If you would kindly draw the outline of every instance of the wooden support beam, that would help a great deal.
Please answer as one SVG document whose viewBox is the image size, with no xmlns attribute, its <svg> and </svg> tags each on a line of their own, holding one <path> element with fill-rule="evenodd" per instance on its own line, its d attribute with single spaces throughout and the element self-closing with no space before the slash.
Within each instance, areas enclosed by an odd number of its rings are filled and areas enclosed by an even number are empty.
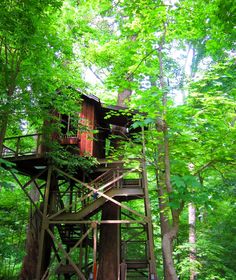
<svg viewBox="0 0 236 280">
<path fill-rule="evenodd" d="M 45 169 L 36 175 L 34 176 L 24 185 L 23 186 L 22 188 L 24 189 L 28 186 L 39 177 L 48 170 L 47 169 L 46 167 Z"/>
<path fill-rule="evenodd" d="M 133 224 L 138 223 L 136 224 L 141 224 L 145 225 L 146 223 L 145 221 L 141 220 L 101 220 L 103 221 L 97 220 L 80 220 L 82 221 L 74 220 L 67 221 L 65 220 L 51 220 L 50 219 L 49 224 L 90 224 L 94 223 L 99 224 Z"/>
<path fill-rule="evenodd" d="M 42 216 L 43 216 L 43 213 L 42 212 L 38 207 L 31 197 L 25 189 L 24 187 L 23 189 L 23 186 L 13 171 L 10 170 L 10 174 L 11 173 L 13 177 L 24 192 L 25 194 L 33 205 L 37 212 Z"/>
<path fill-rule="evenodd" d="M 69 255 L 65 250 L 60 242 L 58 242 L 56 238 L 50 229 L 47 229 L 47 231 L 51 237 L 54 242 L 57 243 L 58 248 L 61 250 L 65 257 L 69 262 L 74 269 L 77 274 L 80 278 L 82 280 L 86 280 L 86 279 L 84 275 L 78 267 L 74 262 Z"/>
<path fill-rule="evenodd" d="M 127 242 L 134 240 L 134 238 L 138 237 L 139 236 L 145 232 L 145 228 L 143 228 L 142 231 L 133 233 L 129 239 L 125 240 Z"/>
<path fill-rule="evenodd" d="M 34 183 L 41 197 L 42 198 L 43 198 L 43 194 L 41 190 L 42 186 L 39 186 L 39 185 L 36 180 L 36 178 L 34 182 Z M 45 169 L 45 171 L 46 171 L 46 170 Z"/>
<path fill-rule="evenodd" d="M 158 278 L 156 270 L 156 265 L 154 251 L 154 247 L 153 232 L 151 216 L 151 208 L 149 196 L 148 185 L 148 181 L 146 167 L 146 150 L 144 133 L 144 129 L 142 126 L 142 151 L 143 155 L 142 166 L 143 174 L 142 174 L 144 190 L 144 194 L 145 209 L 146 215 L 148 218 L 147 228 L 148 242 L 149 266 L 149 275 L 150 279 L 154 280 L 158 280 Z"/>
<path fill-rule="evenodd" d="M 93 231 L 93 280 L 96 280 L 97 278 L 97 225 L 96 223 L 92 223 Z"/>
<path fill-rule="evenodd" d="M 123 261 L 120 265 L 120 280 L 126 280 L 127 272 L 127 264 L 124 262 Z"/>
<path fill-rule="evenodd" d="M 92 230 L 92 227 L 90 227 L 76 243 L 69 251 L 68 254 L 69 256 L 74 250 L 75 249 L 80 245 L 81 245 L 82 245 L 83 240 L 87 237 Z M 63 260 L 60 260 L 58 266 L 59 267 L 62 263 Z M 81 267 L 82 267 L 79 263 L 79 269 L 81 272 Z M 82 247 L 80 246 L 80 250 Z M 59 250 L 59 247 L 58 248 Z"/>
<path fill-rule="evenodd" d="M 42 271 L 41 270 L 42 268 L 44 243 L 45 235 L 45 230 L 47 229 L 48 225 L 47 221 L 48 221 L 47 217 L 48 207 L 49 198 L 51 182 L 52 172 L 53 169 L 52 166 L 49 166 L 48 171 L 47 182 L 44 197 L 43 212 L 41 229 L 39 245 L 39 252 L 38 259 L 36 276 L 36 280 L 40 280 L 41 278 Z"/>
<path fill-rule="evenodd" d="M 56 257 L 58 262 L 62 261 L 61 260 L 60 255 L 59 257 L 58 250 L 56 248 L 54 243 L 52 241 L 52 246 L 54 253 L 55 257 Z"/>
</svg>

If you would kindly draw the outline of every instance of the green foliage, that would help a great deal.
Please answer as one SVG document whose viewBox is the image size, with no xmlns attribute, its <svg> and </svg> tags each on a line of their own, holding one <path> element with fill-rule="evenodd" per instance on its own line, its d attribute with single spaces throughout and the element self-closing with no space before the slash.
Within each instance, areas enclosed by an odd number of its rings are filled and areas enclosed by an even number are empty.
<svg viewBox="0 0 236 280">
<path fill-rule="evenodd" d="M 47 153 L 49 157 L 55 165 L 56 166 L 65 170 L 70 174 L 75 174 L 82 170 L 86 173 L 89 174 L 98 164 L 98 162 L 96 158 L 89 156 L 83 156 L 83 157 L 78 155 L 78 149 L 71 150 L 70 146 L 68 151 L 63 147 L 59 146 L 51 152 Z"/>
<path fill-rule="evenodd" d="M 52 115 L 52 111 L 71 115 L 77 125 L 78 119 L 80 93 L 72 88 L 86 88 L 94 94 L 98 93 L 106 100 L 114 100 L 114 95 L 126 89 L 134 90 L 129 105 L 130 109 L 138 109 L 142 114 L 136 114 L 132 128 L 149 127 L 145 134 L 147 162 L 152 187 L 150 192 L 155 224 L 155 242 L 158 254 L 160 254 L 160 237 L 155 178 L 154 173 L 160 166 L 158 159 L 163 132 L 159 127 L 164 120 L 167 125 L 173 191 L 167 199 L 169 209 L 176 210 L 185 202 L 185 207 L 181 217 L 179 238 L 175 245 L 175 256 L 176 266 L 181 279 L 189 279 L 189 255 L 187 212 L 186 205 L 190 202 L 194 202 L 198 209 L 199 221 L 197 221 L 198 257 L 196 264 L 199 279 L 235 279 L 235 218 L 233 214 L 235 207 L 235 177 L 233 170 L 235 163 L 235 111 L 235 63 L 233 46 L 235 39 L 235 1 L 212 0 L 182 1 L 111 1 L 107 0 L 85 1 L 64 1 L 60 0 L 46 1 L 10 1 L 3 0 L 0 4 L 0 112 L 3 117 L 0 122 L 0 129 L 7 118 L 7 135 L 16 135 L 41 129 L 44 122 L 51 122 L 50 128 L 55 132 L 60 131 L 60 124 L 55 124 L 57 117 Z M 24 200 L 19 190 L 9 191 L 13 186 L 9 177 L 5 177 L 1 180 L 2 188 L 0 193 L 2 222 L 6 227 L 1 229 L 2 274 L 6 272 L 2 277 L 9 279 L 19 268 L 23 239 L 19 239 L 20 225 L 15 222 L 13 214 L 17 206 L 24 217 Z M 79 169 L 89 172 L 97 163 L 95 158 L 77 156 L 78 151 L 72 151 L 53 144 L 54 150 L 48 155 L 56 165 L 73 174 Z M 120 150 L 116 151 L 117 159 L 121 154 L 129 157 L 140 157 L 140 135 L 136 133 L 131 140 L 123 142 Z M 81 69 L 92 69 L 100 80 L 96 85 L 88 85 L 81 77 Z M 180 105 L 175 104 L 175 96 L 183 93 L 186 104 Z M 163 107 L 163 95 L 167 92 L 168 104 Z M 22 143 L 23 148 L 30 148 L 32 141 Z M 7 265 L 16 262 L 15 268 L 6 269 Z M 160 80 L 162 74 L 167 85 L 162 86 Z M 1 169 L 5 162 L 0 159 Z M 162 61 L 163 73 L 159 67 Z M 190 69 L 189 74 L 186 70 L 187 65 Z M 189 58 L 190 50 L 194 54 Z M 164 175 L 166 170 L 159 170 Z M 14 250 L 19 242 L 19 249 Z M 7 233 L 11 232 L 11 240 Z"/>
<path fill-rule="evenodd" d="M 0 194 L 0 217 L 1 215 L 0 229 L 0 279 L 16 279 L 16 275 L 18 275 L 21 268 L 23 256 L 24 256 L 24 250 L 26 231 L 26 224 L 28 220 L 29 203 L 25 198 L 24 194 L 21 189 L 18 188 L 11 184 L 6 185 L 1 183 Z"/>
</svg>

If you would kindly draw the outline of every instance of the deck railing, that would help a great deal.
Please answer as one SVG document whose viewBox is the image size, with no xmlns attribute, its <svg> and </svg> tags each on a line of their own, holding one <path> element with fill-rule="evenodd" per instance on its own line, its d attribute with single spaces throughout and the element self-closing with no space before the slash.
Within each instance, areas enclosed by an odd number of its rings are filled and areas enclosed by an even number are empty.
<svg viewBox="0 0 236 280">
<path fill-rule="evenodd" d="M 22 156 L 38 155 L 42 153 L 42 134 L 29 134 L 27 135 L 17 136 L 6 138 L 4 139 L 2 155 L 3 158 L 16 158 Z"/>
</svg>

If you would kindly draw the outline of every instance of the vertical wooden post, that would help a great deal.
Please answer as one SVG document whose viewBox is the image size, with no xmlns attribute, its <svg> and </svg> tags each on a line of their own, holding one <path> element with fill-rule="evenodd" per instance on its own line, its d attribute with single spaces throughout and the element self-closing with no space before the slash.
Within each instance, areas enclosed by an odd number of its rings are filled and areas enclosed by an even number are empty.
<svg viewBox="0 0 236 280">
<path fill-rule="evenodd" d="M 127 264 L 124 262 L 122 262 L 120 266 L 120 280 L 126 280 L 127 272 Z"/>
<path fill-rule="evenodd" d="M 120 278 L 120 271 L 121 255 L 120 257 L 121 253 L 121 225 L 119 225 L 117 231 L 118 229 L 117 240 L 117 280 L 121 279 Z M 121 219 L 121 209 L 119 209 L 118 215 L 119 215 L 118 219 Z M 121 187 L 120 185 L 119 187 Z"/>
<path fill-rule="evenodd" d="M 20 139 L 22 138 L 18 137 L 17 139 L 16 148 L 15 157 L 18 157 L 19 151 Z"/>
<path fill-rule="evenodd" d="M 70 182 L 69 195 L 69 205 L 74 205 L 72 204 L 73 200 L 73 194 L 74 186 L 72 182 Z M 70 207 L 69 211 L 72 212 L 73 212 L 73 207 L 74 206 Z"/>
<path fill-rule="evenodd" d="M 157 280 L 158 279 L 156 271 L 156 265 L 154 251 L 154 247 L 153 232 L 151 216 L 151 209 L 149 196 L 148 187 L 148 183 L 146 167 L 146 163 L 145 142 L 144 133 L 144 129 L 142 126 L 142 137 L 143 151 L 142 168 L 143 184 L 144 194 L 145 212 L 148 219 L 147 226 L 148 242 L 149 268 L 149 279 L 153 280 Z"/>
<path fill-rule="evenodd" d="M 83 242 L 80 243 L 79 258 L 79 269 L 81 270 L 82 269 L 83 263 L 82 264 L 83 260 Z"/>
<path fill-rule="evenodd" d="M 49 166 L 48 170 L 47 181 L 46 187 L 45 190 L 43 205 L 43 214 L 41 228 L 39 244 L 39 250 L 38 259 L 36 276 L 36 280 L 40 280 L 41 279 L 42 271 L 43 255 L 45 236 L 45 232 L 48 227 L 47 218 L 48 206 L 50 190 L 52 173 L 52 166 Z"/>
<path fill-rule="evenodd" d="M 36 137 L 36 154 L 37 156 L 40 152 L 40 139 L 41 141 L 40 137 L 41 138 L 40 134 L 37 134 Z"/>
<path fill-rule="evenodd" d="M 96 280 L 97 278 L 97 224 L 95 223 L 92 224 L 93 230 L 93 280 Z"/>
<path fill-rule="evenodd" d="M 87 243 L 89 242 L 85 241 L 85 270 L 87 274 L 88 270 L 88 255 L 89 257 L 88 250 L 88 244 Z"/>
</svg>

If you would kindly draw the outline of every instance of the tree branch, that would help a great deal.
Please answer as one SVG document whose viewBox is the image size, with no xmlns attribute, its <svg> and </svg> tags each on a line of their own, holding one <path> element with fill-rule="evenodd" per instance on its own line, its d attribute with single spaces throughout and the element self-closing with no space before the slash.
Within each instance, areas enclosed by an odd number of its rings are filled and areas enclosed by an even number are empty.
<svg viewBox="0 0 236 280">
<path fill-rule="evenodd" d="M 126 80 L 129 80 L 137 70 L 139 68 L 143 61 L 145 61 L 151 54 L 157 50 L 156 48 L 154 49 L 142 58 L 141 60 L 136 67 L 126 78 Z"/>
<path fill-rule="evenodd" d="M 210 161 L 198 169 L 193 175 L 196 176 L 203 171 L 208 167 L 217 161 L 214 160 L 212 160 Z"/>
<path fill-rule="evenodd" d="M 89 67 L 89 69 L 101 83 L 104 84 L 104 82 L 97 74 L 92 68 L 93 67 Z"/>
</svg>

